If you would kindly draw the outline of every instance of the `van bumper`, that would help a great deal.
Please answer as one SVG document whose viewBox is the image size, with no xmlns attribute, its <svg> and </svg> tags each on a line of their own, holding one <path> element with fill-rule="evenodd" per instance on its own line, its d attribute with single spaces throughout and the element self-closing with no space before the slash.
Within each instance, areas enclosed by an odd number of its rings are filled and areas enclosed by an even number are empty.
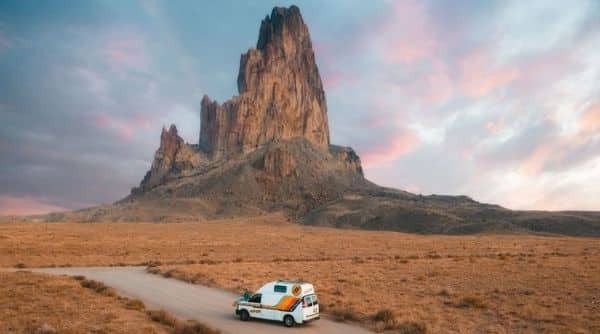
<svg viewBox="0 0 600 334">
<path fill-rule="evenodd" d="M 306 323 L 311 322 L 317 320 L 321 319 L 320 318 L 320 315 L 315 315 L 317 316 L 310 317 L 303 320 L 303 323 Z"/>
</svg>

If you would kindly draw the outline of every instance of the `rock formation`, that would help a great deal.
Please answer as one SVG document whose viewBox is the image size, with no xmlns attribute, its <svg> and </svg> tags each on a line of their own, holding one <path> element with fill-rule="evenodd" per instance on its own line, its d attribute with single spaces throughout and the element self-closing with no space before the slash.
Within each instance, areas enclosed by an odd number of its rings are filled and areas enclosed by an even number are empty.
<svg viewBox="0 0 600 334">
<path fill-rule="evenodd" d="M 199 152 L 190 145 L 186 144 L 183 139 L 179 136 L 175 125 L 171 125 L 168 131 L 163 126 L 160 139 L 161 139 L 159 148 L 156 152 L 154 158 L 151 168 L 144 177 L 139 188 L 134 188 L 131 193 L 139 193 L 150 189 L 163 183 L 169 175 L 180 173 L 185 170 L 190 170 L 200 166 L 203 160 L 207 160 Z"/>
<path fill-rule="evenodd" d="M 199 145 L 211 158 L 216 159 L 233 154 L 247 152 L 272 141 L 302 137 L 323 150 L 327 150 L 329 145 L 329 133 L 325 95 L 316 62 L 308 29 L 303 20 L 298 7 L 292 6 L 288 8 L 274 8 L 271 15 L 262 20 L 257 45 L 241 56 L 239 74 L 237 79 L 239 95 L 221 104 L 211 100 L 207 95 L 201 101 L 201 128 Z"/>
<path fill-rule="evenodd" d="M 274 8 L 271 14 L 262 21 L 256 46 L 241 56 L 239 73 L 237 80 L 239 94 L 221 105 L 205 95 L 201 102 L 201 125 L 198 145 L 187 145 L 177 134 L 177 130 L 173 124 L 168 131 L 163 128 L 160 146 L 156 153 L 151 168 L 138 187 L 132 190 L 132 195 L 140 195 L 179 177 L 192 174 L 197 175 L 205 173 L 209 165 L 213 168 L 228 161 L 241 160 L 246 155 L 266 145 L 279 142 L 303 140 L 322 153 L 317 160 L 310 162 L 317 173 L 326 165 L 329 173 L 334 171 L 355 174 L 362 180 L 362 169 L 359 158 L 351 148 L 330 145 L 326 102 L 323 87 L 316 63 L 309 32 L 297 6 L 288 8 Z M 304 144 L 270 146 L 253 166 L 273 177 L 297 177 L 304 174 L 297 171 L 298 165 L 308 168 L 296 148 L 309 149 Z"/>
</svg>

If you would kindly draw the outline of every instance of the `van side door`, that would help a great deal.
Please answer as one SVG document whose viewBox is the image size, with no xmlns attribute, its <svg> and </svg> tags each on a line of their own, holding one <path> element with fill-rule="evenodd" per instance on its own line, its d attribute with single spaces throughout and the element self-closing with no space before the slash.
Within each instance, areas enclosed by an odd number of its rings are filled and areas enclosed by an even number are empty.
<svg viewBox="0 0 600 334">
<path fill-rule="evenodd" d="M 262 294 L 258 293 L 249 298 L 247 302 L 248 306 L 248 310 L 250 315 L 250 317 L 256 318 L 267 319 L 269 318 L 269 314 L 262 309 Z"/>
</svg>

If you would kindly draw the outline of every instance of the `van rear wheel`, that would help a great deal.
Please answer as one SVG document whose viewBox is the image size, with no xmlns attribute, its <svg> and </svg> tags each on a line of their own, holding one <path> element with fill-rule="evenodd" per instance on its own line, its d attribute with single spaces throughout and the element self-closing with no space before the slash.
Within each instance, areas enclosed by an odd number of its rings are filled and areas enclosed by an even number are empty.
<svg viewBox="0 0 600 334">
<path fill-rule="evenodd" d="M 240 320 L 244 321 L 248 321 L 250 317 L 249 318 L 249 314 L 247 310 L 241 310 L 240 313 Z"/>
<path fill-rule="evenodd" d="M 285 326 L 288 327 L 293 327 L 295 323 L 295 322 L 292 316 L 290 315 L 286 315 L 283 320 Z"/>
</svg>

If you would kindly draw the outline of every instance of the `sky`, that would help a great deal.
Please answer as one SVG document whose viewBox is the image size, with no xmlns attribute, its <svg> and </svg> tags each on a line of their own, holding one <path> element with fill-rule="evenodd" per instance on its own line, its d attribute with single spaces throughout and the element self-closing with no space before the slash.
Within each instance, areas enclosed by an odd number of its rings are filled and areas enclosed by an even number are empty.
<svg viewBox="0 0 600 334">
<path fill-rule="evenodd" d="M 182 137 L 189 143 L 198 143 L 200 98 L 205 94 L 222 102 L 237 93 L 236 81 L 240 54 L 256 44 L 260 22 L 273 6 L 298 5 L 309 28 L 326 93 L 332 143 L 353 147 L 362 159 L 366 177 L 377 183 L 423 194 L 467 195 L 479 201 L 498 204 L 513 209 L 576 210 L 600 210 L 600 0 L 553 1 L 365 1 L 339 0 L 317 1 L 265 1 L 57 0 L 53 1 L 7 0 L 0 1 L 0 214 L 29 214 L 80 208 L 117 201 L 138 184 L 150 166 L 163 125 L 176 124 Z"/>
</svg>

